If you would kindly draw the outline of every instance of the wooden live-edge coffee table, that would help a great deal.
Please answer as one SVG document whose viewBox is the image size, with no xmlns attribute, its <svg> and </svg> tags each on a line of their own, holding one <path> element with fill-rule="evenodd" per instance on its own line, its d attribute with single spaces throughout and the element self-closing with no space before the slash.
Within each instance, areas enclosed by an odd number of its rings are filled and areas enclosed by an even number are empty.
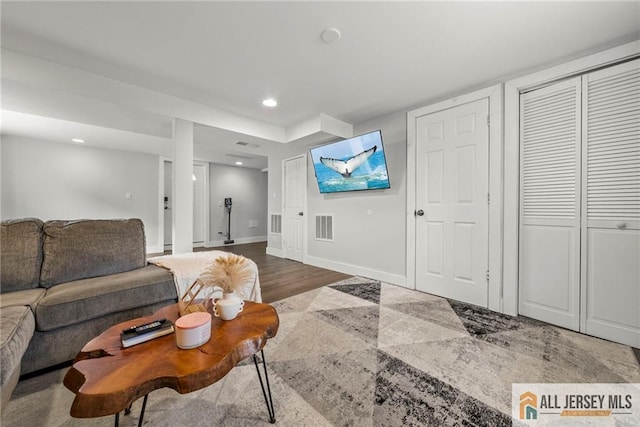
<svg viewBox="0 0 640 427">
<path fill-rule="evenodd" d="M 71 417 L 82 418 L 115 415 L 115 425 L 119 425 L 119 415 L 121 411 L 129 412 L 133 402 L 140 398 L 144 398 L 138 425 L 142 425 L 148 394 L 154 390 L 166 387 L 171 388 L 182 394 L 191 392 L 213 384 L 222 378 L 242 360 L 252 355 L 271 422 L 276 422 L 263 348 L 268 340 L 276 335 L 279 325 L 279 319 L 276 310 L 271 305 L 246 301 L 244 309 L 235 320 L 225 321 L 212 316 L 211 340 L 197 348 L 185 350 L 177 347 L 174 333 L 128 348 L 121 348 L 120 332 L 126 328 L 161 318 L 166 318 L 174 322 L 179 316 L 177 304 L 164 307 L 151 316 L 135 319 L 113 326 L 86 344 L 76 357 L 64 380 L 64 385 L 76 395 L 70 410 Z M 260 351 L 265 379 L 263 383 L 257 356 Z"/>
</svg>

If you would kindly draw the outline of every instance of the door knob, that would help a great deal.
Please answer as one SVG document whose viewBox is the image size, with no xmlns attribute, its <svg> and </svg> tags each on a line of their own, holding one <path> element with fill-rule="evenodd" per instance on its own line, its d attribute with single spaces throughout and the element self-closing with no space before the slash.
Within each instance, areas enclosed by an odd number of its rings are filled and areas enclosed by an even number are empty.
<svg viewBox="0 0 640 427">
<path fill-rule="evenodd" d="M 299 212 L 298 213 L 299 216 L 303 216 L 303 212 L 301 211 Z"/>
<path fill-rule="evenodd" d="M 418 209 L 415 213 L 415 215 L 419 216 L 423 216 L 424 214 L 424 212 L 421 208 L 419 211 Z"/>
</svg>

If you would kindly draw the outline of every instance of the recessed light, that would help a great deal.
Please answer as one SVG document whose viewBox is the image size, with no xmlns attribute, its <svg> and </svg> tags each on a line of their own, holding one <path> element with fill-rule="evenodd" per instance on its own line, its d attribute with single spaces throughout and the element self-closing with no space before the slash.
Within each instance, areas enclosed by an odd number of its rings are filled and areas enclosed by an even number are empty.
<svg viewBox="0 0 640 427">
<path fill-rule="evenodd" d="M 262 104 L 267 107 L 276 107 L 278 104 L 276 100 L 272 98 L 267 98 L 262 101 Z"/>
<path fill-rule="evenodd" d="M 85 143 L 85 140 L 78 138 L 73 138 L 71 141 L 76 143 L 83 144 Z"/>
<path fill-rule="evenodd" d="M 238 165 L 243 165 L 243 162 L 239 161 L 236 161 L 235 164 Z"/>
</svg>

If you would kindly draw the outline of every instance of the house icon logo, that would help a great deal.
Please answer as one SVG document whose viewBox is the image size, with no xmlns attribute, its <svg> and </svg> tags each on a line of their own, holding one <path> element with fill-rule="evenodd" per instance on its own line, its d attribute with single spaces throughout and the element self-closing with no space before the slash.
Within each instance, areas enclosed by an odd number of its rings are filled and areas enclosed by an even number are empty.
<svg viewBox="0 0 640 427">
<path fill-rule="evenodd" d="M 534 420 L 537 419 L 537 409 L 538 405 L 537 400 L 537 395 L 528 391 L 520 395 L 519 416 L 520 419 Z"/>
</svg>

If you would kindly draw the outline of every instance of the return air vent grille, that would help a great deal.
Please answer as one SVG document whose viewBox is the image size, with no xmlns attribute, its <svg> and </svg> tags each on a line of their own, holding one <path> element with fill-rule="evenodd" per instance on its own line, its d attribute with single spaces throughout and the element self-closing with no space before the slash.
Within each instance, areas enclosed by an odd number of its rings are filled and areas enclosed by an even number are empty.
<svg viewBox="0 0 640 427">
<path fill-rule="evenodd" d="M 282 224 L 282 215 L 278 213 L 272 213 L 270 216 L 270 232 L 276 234 L 281 234 L 282 230 L 281 228 Z"/>
<path fill-rule="evenodd" d="M 325 241 L 333 241 L 333 215 L 321 215 L 315 215 L 315 239 Z"/>
</svg>

